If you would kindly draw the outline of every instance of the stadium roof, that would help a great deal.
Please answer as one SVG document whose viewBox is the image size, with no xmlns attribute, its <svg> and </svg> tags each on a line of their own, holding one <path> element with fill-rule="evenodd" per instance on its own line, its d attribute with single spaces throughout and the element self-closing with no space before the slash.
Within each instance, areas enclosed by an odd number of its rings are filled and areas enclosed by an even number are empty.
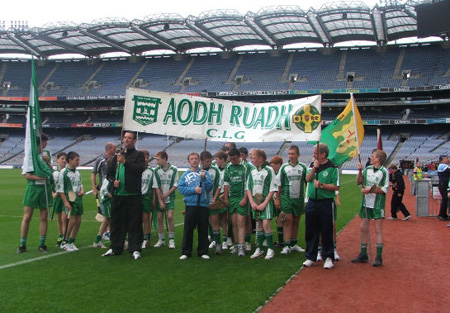
<svg viewBox="0 0 450 313">
<path fill-rule="evenodd" d="M 307 12 L 296 6 L 278 6 L 264 7 L 256 13 L 249 12 L 244 15 L 235 10 L 223 10 L 202 12 L 198 17 L 190 16 L 185 18 L 177 14 L 164 14 L 148 16 L 142 20 L 129 20 L 122 18 L 95 20 L 91 23 L 77 24 L 68 22 L 47 24 L 42 27 L 0 29 L 0 54 L 32 54 L 42 59 L 61 54 L 77 54 L 89 57 L 96 57 L 106 53 L 120 52 L 131 55 L 141 55 L 150 51 L 167 50 L 177 53 L 183 53 L 200 48 L 213 48 L 229 51 L 248 45 L 260 45 L 277 49 L 291 44 L 314 43 L 329 47 L 341 42 L 356 40 L 372 41 L 378 45 L 384 45 L 394 40 L 417 36 L 417 23 L 415 5 L 429 1 L 409 1 L 404 3 L 397 1 L 387 1 L 382 5 L 377 5 L 372 9 L 362 2 L 358 1 L 328 3 L 317 9 L 310 8 Z"/>
</svg>

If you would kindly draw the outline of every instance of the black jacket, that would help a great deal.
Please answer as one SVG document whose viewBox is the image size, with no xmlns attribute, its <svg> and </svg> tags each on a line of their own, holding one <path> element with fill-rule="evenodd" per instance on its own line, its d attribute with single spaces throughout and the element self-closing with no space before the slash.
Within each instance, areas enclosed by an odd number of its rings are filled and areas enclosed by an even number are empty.
<svg viewBox="0 0 450 313">
<path fill-rule="evenodd" d="M 141 193 L 141 188 L 142 174 L 145 169 L 145 157 L 143 153 L 139 151 L 134 148 L 131 148 L 126 150 L 122 150 L 121 154 L 125 157 L 126 161 L 124 164 L 125 168 L 125 191 L 131 193 Z M 108 168 L 107 172 L 108 177 L 116 177 L 117 164 L 117 155 L 115 155 L 112 160 L 108 164 Z"/>
<path fill-rule="evenodd" d="M 393 185 L 392 187 L 395 192 L 399 193 L 403 194 L 405 189 L 405 185 L 402 173 L 398 170 L 396 172 L 392 174 L 391 181 Z"/>
</svg>

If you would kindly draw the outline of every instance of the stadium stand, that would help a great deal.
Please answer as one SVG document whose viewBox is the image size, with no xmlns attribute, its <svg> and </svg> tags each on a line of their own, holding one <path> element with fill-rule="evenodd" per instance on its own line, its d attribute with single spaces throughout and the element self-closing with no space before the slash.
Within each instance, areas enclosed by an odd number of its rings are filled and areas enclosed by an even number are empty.
<svg viewBox="0 0 450 313">
<path fill-rule="evenodd" d="M 417 31 L 415 6 L 409 2 L 403 4 L 387 2 L 372 9 L 361 3 L 330 3 L 316 10 L 305 11 L 296 6 L 275 6 L 242 16 L 234 12 L 214 11 L 185 19 L 178 15 L 174 19 L 164 20 L 169 16 L 153 17 L 128 24 L 107 19 L 84 25 L 83 32 L 66 30 L 64 24 L 31 30 L 40 40 L 29 34 L 29 30 L 3 29 L 0 44 L 0 165 L 20 166 L 23 156 L 23 127 L 26 107 L 30 83 L 30 62 L 24 57 L 11 58 L 3 57 L 3 53 L 37 53 L 36 68 L 44 129 L 50 136 L 49 147 L 53 154 L 71 149 L 80 151 L 83 165 L 90 165 L 97 156 L 102 154 L 106 141 L 119 142 L 124 94 L 128 87 L 175 93 L 191 93 L 204 96 L 251 102 L 273 102 L 316 94 L 322 94 L 322 118 L 325 127 L 338 116 L 349 99 L 349 92 L 354 93 L 367 132 L 360 152 L 364 161 L 376 145 L 375 129 L 381 127 L 384 147 L 391 162 L 416 158 L 431 161 L 450 151 L 450 47 L 448 33 L 435 42 L 400 44 L 396 41 L 415 36 Z M 151 134 L 139 134 L 138 148 L 148 148 L 153 156 L 159 150 L 167 150 L 171 161 L 178 166 L 187 166 L 186 153 L 203 150 L 204 142 Z M 289 142 L 245 143 L 246 148 L 263 147 L 269 157 L 277 153 L 284 155 Z M 312 160 L 312 147 L 304 142 L 294 142 L 301 147 L 301 161 L 308 163 Z M 80 58 L 66 59 L 49 57 L 78 51 Z M 371 41 L 367 46 L 343 45 L 348 40 Z M 215 152 L 222 146 L 222 142 L 208 142 L 208 150 Z M 128 57 L 101 56 L 105 53 L 128 52 Z M 355 169 L 358 159 L 343 164 L 343 169 Z M 254 44 L 264 46 L 264 49 L 243 48 Z M 299 43 L 314 46 L 294 47 Z M 147 53 L 162 49 L 163 53 Z"/>
<path fill-rule="evenodd" d="M 274 55 L 267 52 L 250 52 L 223 58 L 216 54 L 200 56 L 183 56 L 181 60 L 170 57 L 153 58 L 135 61 L 113 59 L 93 62 L 75 60 L 62 62 L 48 61 L 43 65 L 38 67 L 38 71 L 43 78 L 40 89 L 41 96 L 49 97 L 54 96 L 77 97 L 86 96 L 124 96 L 127 87 L 134 86 L 145 89 L 172 92 L 272 91 L 294 89 L 300 90 L 360 88 L 405 87 L 422 87 L 432 84 L 448 84 L 450 75 L 446 75 L 450 57 L 450 52 L 438 45 L 423 45 L 425 46 L 391 47 L 379 51 L 371 46 L 361 49 L 338 49 L 329 54 L 314 49 Z M 3 91 L 3 96 L 28 96 L 29 88 L 29 62 L 8 62 L 3 78 L 3 82 L 11 82 L 11 89 Z M 290 87 L 289 74 L 297 77 Z M 353 76 L 352 84 L 348 80 L 349 74 Z M 409 75 L 406 80 L 403 75 Z"/>
</svg>

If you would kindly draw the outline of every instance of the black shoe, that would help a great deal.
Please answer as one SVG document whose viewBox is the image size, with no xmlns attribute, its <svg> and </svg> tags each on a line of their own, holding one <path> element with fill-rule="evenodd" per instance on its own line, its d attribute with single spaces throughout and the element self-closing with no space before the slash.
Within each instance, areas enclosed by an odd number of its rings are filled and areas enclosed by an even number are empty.
<svg viewBox="0 0 450 313">
<path fill-rule="evenodd" d="M 365 254 L 360 253 L 357 257 L 351 260 L 352 263 L 367 263 L 368 261 L 368 256 L 369 255 Z"/>
<path fill-rule="evenodd" d="M 26 252 L 26 246 L 24 245 L 20 245 L 16 251 L 17 255 L 18 254 Z"/>
<path fill-rule="evenodd" d="M 448 217 L 439 215 L 438 218 L 440 221 L 447 221 L 448 219 Z"/>
<path fill-rule="evenodd" d="M 379 267 L 383 266 L 383 264 L 382 257 L 380 256 L 376 256 L 375 261 L 372 265 L 375 267 Z"/>
<path fill-rule="evenodd" d="M 274 247 L 283 247 L 283 244 L 278 241 L 275 241 L 273 244 Z"/>
<path fill-rule="evenodd" d="M 43 253 L 47 253 L 48 252 L 47 247 L 46 245 L 42 245 L 38 247 L 38 250 Z"/>
</svg>

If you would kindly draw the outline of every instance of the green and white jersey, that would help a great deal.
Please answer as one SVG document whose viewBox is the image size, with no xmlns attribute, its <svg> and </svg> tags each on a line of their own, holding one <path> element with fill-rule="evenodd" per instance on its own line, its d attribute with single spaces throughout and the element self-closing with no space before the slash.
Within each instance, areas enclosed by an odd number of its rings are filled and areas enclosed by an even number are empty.
<svg viewBox="0 0 450 313">
<path fill-rule="evenodd" d="M 318 181 L 324 184 L 332 184 L 339 187 L 339 172 L 337 166 L 330 161 L 326 163 L 321 165 L 318 170 L 318 174 L 315 174 L 314 180 L 308 183 L 307 194 L 309 199 L 333 199 L 335 196 L 335 191 L 326 190 L 314 187 L 314 181 L 317 177 Z M 313 169 L 311 168 L 307 170 L 307 173 Z"/>
<path fill-rule="evenodd" d="M 264 165 L 259 171 L 256 167 L 249 173 L 246 186 L 246 190 L 250 190 L 253 195 L 260 193 L 266 198 L 269 193 L 273 191 L 275 192 L 277 191 L 277 187 L 275 179 L 275 174 L 273 170 L 270 166 Z"/>
<path fill-rule="evenodd" d="M 54 190 L 52 190 L 56 192 L 56 185 L 58 181 L 60 173 L 60 170 L 59 172 L 58 167 L 56 167 L 52 173 L 53 179 L 54 183 L 55 181 Z"/>
<path fill-rule="evenodd" d="M 278 187 L 281 187 L 281 197 L 287 197 L 291 199 L 304 199 L 304 193 L 306 181 L 306 165 L 300 162 L 292 166 L 288 161 L 287 163 L 283 164 L 277 176 L 276 182 Z"/>
<path fill-rule="evenodd" d="M 220 192 L 220 194 L 223 194 L 224 192 L 224 179 L 225 171 L 226 167 L 223 168 L 217 167 L 219 171 L 220 176 L 219 185 L 221 189 Z"/>
<path fill-rule="evenodd" d="M 368 208 L 384 209 L 386 200 L 386 195 L 388 191 L 389 187 L 389 176 L 387 171 L 385 167 L 381 166 L 380 168 L 376 169 L 371 165 L 364 169 L 363 174 L 363 183 L 365 187 L 370 187 L 373 185 L 379 186 L 384 192 L 384 194 L 379 194 L 371 193 L 363 196 L 361 203 L 361 207 L 365 206 Z"/>
<path fill-rule="evenodd" d="M 234 165 L 229 163 L 224 171 L 224 187 L 225 185 L 229 186 L 229 197 L 232 198 L 241 199 L 245 196 L 246 184 L 248 176 L 248 172 L 247 167 L 243 164 Z"/>
<path fill-rule="evenodd" d="M 72 190 L 74 192 L 78 195 L 81 190 L 82 184 L 81 175 L 77 169 L 70 169 L 66 166 L 65 168 L 61 170 L 56 186 L 56 192 L 60 193 L 64 193 L 66 194 L 70 191 Z"/>
<path fill-rule="evenodd" d="M 214 165 L 213 165 L 208 169 L 207 170 L 210 175 L 211 179 L 213 182 L 213 188 L 210 192 L 210 204 L 212 203 L 216 190 L 222 186 L 221 182 L 223 182 L 223 180 L 221 180 L 221 175 L 220 171 L 218 167 Z"/>
<path fill-rule="evenodd" d="M 147 167 L 142 174 L 141 191 L 142 195 L 147 195 L 148 193 L 152 193 L 152 189 L 158 187 L 154 187 L 157 185 L 154 185 L 155 181 L 154 180 L 154 172 L 152 168 L 151 167 Z"/>
<path fill-rule="evenodd" d="M 108 201 L 111 199 L 106 195 L 109 194 L 113 191 L 111 190 L 112 185 L 106 177 L 104 177 L 102 183 L 99 193 L 100 195 L 100 199 L 103 204 L 104 201 Z"/>
<path fill-rule="evenodd" d="M 165 170 L 159 166 L 154 169 L 154 175 L 156 183 L 156 188 L 160 188 L 162 195 L 168 191 L 173 187 L 177 187 L 178 183 L 178 169 L 174 166 L 169 163 L 169 167 Z M 175 202 L 175 191 L 170 196 L 165 199 L 165 203 Z M 155 189 L 155 184 L 154 187 Z"/>
</svg>

